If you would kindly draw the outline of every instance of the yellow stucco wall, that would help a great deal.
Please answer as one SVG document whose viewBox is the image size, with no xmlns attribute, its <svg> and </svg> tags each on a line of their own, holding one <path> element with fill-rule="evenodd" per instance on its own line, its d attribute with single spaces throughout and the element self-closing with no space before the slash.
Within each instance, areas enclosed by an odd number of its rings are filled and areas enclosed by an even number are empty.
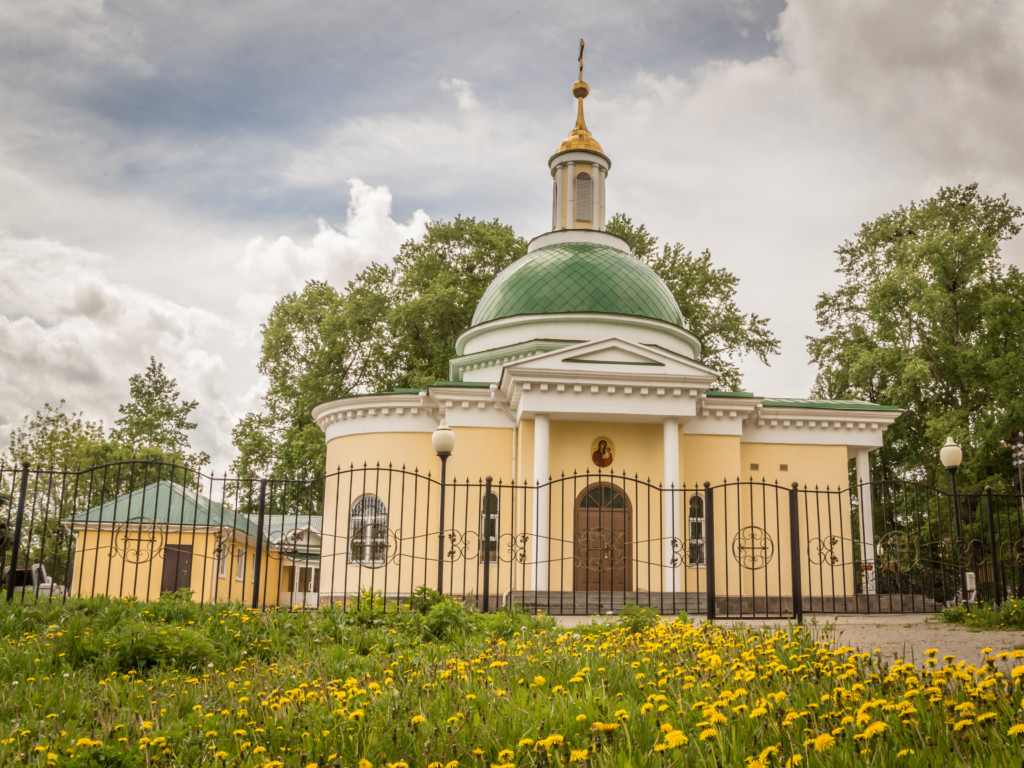
<svg viewBox="0 0 1024 768">
<path fill-rule="evenodd" d="M 69 594 L 75 597 L 86 597 L 97 595 L 144 600 L 154 600 L 160 597 L 166 554 L 165 545 L 192 546 L 192 557 L 189 588 L 193 591 L 193 600 L 205 602 L 238 600 L 250 603 L 253 591 L 251 576 L 255 555 L 255 544 L 251 542 L 228 542 L 227 576 L 220 578 L 215 550 L 218 541 L 213 533 L 201 530 L 157 529 L 154 545 L 142 556 L 125 555 L 124 546 L 115 546 L 114 532 L 91 528 L 77 531 L 74 574 Z M 264 604 L 276 606 L 281 568 L 280 556 L 264 548 L 262 572 L 260 580 L 264 590 Z M 235 551 L 246 551 L 246 572 L 242 582 L 234 578 Z M 141 538 L 148 540 L 153 532 L 146 531 Z"/>
<path fill-rule="evenodd" d="M 517 429 L 455 427 L 457 446 L 448 466 L 444 527 L 457 533 L 444 541 L 444 553 L 456 552 L 444 569 L 443 591 L 459 594 L 480 593 L 482 568 L 478 556 L 481 497 L 478 481 L 488 472 L 495 476 L 514 465 L 519 485 L 501 490 L 502 561 L 491 567 L 491 593 L 534 588 L 533 558 L 538 550 L 547 572 L 547 590 L 574 591 L 577 542 L 574 505 L 590 483 L 610 482 L 629 499 L 630 589 L 657 591 L 673 589 L 673 578 L 683 592 L 705 592 L 706 567 L 685 562 L 689 547 L 689 500 L 695 496 L 705 505 L 704 481 L 714 486 L 716 587 L 719 594 L 785 596 L 792 594 L 788 486 L 793 482 L 846 487 L 847 447 L 743 443 L 737 435 L 687 435 L 682 424 L 679 439 L 681 488 L 674 493 L 660 492 L 664 469 L 662 424 L 550 420 L 549 469 L 553 481 L 541 483 L 550 512 L 541 546 L 535 531 L 534 419 L 524 419 Z M 368 588 L 391 595 L 408 594 L 421 584 L 437 587 L 438 507 L 438 460 L 430 444 L 430 433 L 361 434 L 332 440 L 328 445 L 328 467 L 347 467 L 327 483 L 321 594 L 338 597 Z M 821 506 L 821 497 L 802 497 L 800 537 L 804 595 L 853 594 L 852 541 L 840 541 L 841 565 L 825 567 L 808 561 L 807 542 L 838 531 L 849 533 L 849 496 L 835 495 Z M 373 493 L 386 502 L 390 534 L 388 562 L 372 567 L 349 562 L 348 515 L 353 503 L 364 493 Z M 766 531 L 772 551 L 767 564 L 743 568 L 761 542 L 739 540 L 754 527 Z M 603 436 L 614 444 L 615 461 L 598 476 L 591 455 L 594 439 Z M 375 470 L 378 462 L 431 473 L 431 480 Z M 674 555 L 684 560 L 675 573 L 661 564 Z M 512 531 L 525 532 L 525 539 L 512 541 Z M 763 485 L 747 482 L 762 476 L 770 479 Z M 515 556 L 524 555 L 529 563 L 522 565 Z"/>
<path fill-rule="evenodd" d="M 435 589 L 438 585 L 437 562 L 440 506 L 439 483 L 440 462 L 430 443 L 431 433 L 397 433 L 345 436 L 328 442 L 328 466 L 347 467 L 330 475 L 327 485 L 321 565 L 321 592 L 328 600 L 369 590 L 389 595 L 407 595 L 423 583 Z M 480 594 L 483 582 L 483 567 L 479 555 L 479 537 L 484 479 L 489 473 L 497 484 L 501 471 L 511 475 L 513 446 L 511 428 L 455 427 L 456 447 L 446 466 L 447 484 L 446 490 L 444 531 L 454 531 L 454 539 L 446 535 L 442 543 L 445 560 L 442 579 L 444 592 Z M 387 508 L 389 534 L 386 561 L 376 565 L 350 562 L 349 511 L 363 495 L 376 495 Z M 490 593 L 507 591 L 512 579 L 510 564 L 489 566 Z M 510 536 L 515 518 L 516 509 L 499 509 L 499 535 Z M 376 469 L 378 460 L 384 468 L 390 461 L 411 469 L 405 474 Z M 411 468 L 419 468 L 420 478 L 414 475 Z M 347 468 L 358 459 L 358 469 Z"/>
</svg>

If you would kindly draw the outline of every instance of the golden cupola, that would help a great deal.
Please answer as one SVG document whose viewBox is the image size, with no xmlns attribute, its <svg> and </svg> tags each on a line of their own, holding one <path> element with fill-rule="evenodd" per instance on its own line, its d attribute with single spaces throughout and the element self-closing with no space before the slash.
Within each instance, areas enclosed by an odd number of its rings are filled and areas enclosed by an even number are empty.
<svg viewBox="0 0 1024 768">
<path fill-rule="evenodd" d="M 605 181 L 611 162 L 585 125 L 583 101 L 589 93 L 589 86 L 583 79 L 583 57 L 584 41 L 580 39 L 579 78 L 572 86 L 572 92 L 577 101 L 577 117 L 574 127 L 549 160 L 549 166 L 553 180 L 553 207 L 552 230 L 578 229 L 603 230 L 605 217 Z"/>
</svg>

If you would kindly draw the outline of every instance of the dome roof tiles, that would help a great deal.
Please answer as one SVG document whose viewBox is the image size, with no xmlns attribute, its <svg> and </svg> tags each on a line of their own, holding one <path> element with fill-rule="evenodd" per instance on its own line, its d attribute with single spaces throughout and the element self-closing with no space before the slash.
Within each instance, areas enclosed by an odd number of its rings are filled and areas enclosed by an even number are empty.
<svg viewBox="0 0 1024 768">
<path fill-rule="evenodd" d="M 658 320 L 680 327 L 685 327 L 680 309 L 669 289 L 653 270 L 630 254 L 607 245 L 578 242 L 570 242 L 545 246 L 529 253 L 499 274 L 481 297 L 472 321 L 473 326 L 503 318 L 526 315 L 570 313 L 587 313 L 634 316 Z"/>
</svg>

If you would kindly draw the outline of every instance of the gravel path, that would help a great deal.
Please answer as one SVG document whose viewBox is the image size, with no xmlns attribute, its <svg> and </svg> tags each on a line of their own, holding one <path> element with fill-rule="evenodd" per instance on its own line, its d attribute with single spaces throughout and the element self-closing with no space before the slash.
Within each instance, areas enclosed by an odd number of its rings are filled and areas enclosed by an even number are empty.
<svg viewBox="0 0 1024 768">
<path fill-rule="evenodd" d="M 939 658 L 950 653 L 959 660 L 977 664 L 982 661 L 982 649 L 991 648 L 991 654 L 1024 649 L 1024 632 L 1012 631 L 984 631 L 943 623 L 934 614 L 904 614 L 900 615 L 868 615 L 805 616 L 805 625 L 815 636 L 828 639 L 835 647 L 850 646 L 864 652 L 880 652 L 882 659 L 889 662 L 899 659 L 920 664 L 925 657 L 925 651 L 934 648 L 939 650 Z M 741 622 L 719 621 L 721 625 L 753 628 L 787 626 L 786 622 L 774 620 L 748 620 Z M 555 617 L 561 626 L 569 627 L 594 620 L 598 617 L 568 617 Z M 597 620 L 614 621 L 610 618 Z"/>
</svg>

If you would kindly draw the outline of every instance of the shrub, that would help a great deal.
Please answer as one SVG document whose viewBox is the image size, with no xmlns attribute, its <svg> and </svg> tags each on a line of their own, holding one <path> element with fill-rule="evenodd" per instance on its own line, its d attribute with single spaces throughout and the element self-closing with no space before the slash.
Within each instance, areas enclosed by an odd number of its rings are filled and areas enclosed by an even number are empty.
<svg viewBox="0 0 1024 768">
<path fill-rule="evenodd" d="M 184 670 L 203 668 L 220 661 L 221 657 L 211 640 L 200 632 L 188 627 L 162 628 L 153 628 L 136 620 L 126 623 L 117 636 L 110 649 L 111 665 L 122 673 L 131 670 L 142 671 L 155 667 L 169 667 Z"/>
<path fill-rule="evenodd" d="M 410 609 L 417 612 L 422 615 L 426 615 L 430 608 L 444 600 L 443 595 L 438 591 L 425 586 L 420 586 L 413 592 L 408 601 L 408 605 Z"/>
<path fill-rule="evenodd" d="M 633 634 L 639 633 L 652 628 L 659 623 L 660 617 L 656 611 L 652 608 L 641 608 L 633 604 L 625 604 L 622 609 L 619 621 L 619 625 Z"/>
<path fill-rule="evenodd" d="M 465 633 L 472 627 L 472 619 L 470 611 L 462 604 L 451 598 L 443 598 L 440 602 L 435 603 L 426 611 L 422 626 L 422 635 L 424 639 L 443 641 Z"/>
</svg>

